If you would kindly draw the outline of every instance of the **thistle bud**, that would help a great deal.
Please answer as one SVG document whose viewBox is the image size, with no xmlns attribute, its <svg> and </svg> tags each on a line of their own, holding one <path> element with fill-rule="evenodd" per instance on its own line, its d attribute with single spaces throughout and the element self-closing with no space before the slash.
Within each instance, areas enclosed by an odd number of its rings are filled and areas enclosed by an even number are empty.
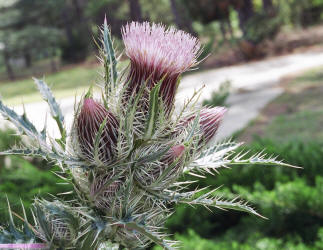
<svg viewBox="0 0 323 250">
<path fill-rule="evenodd" d="M 200 112 L 200 122 L 199 120 L 200 128 L 200 133 L 202 134 L 202 138 L 201 140 L 205 142 L 203 143 L 207 143 L 210 141 L 217 131 L 221 123 L 222 119 L 224 115 L 227 110 L 225 107 L 215 107 L 213 108 L 203 108 Z M 194 120 L 196 116 L 192 115 L 182 120 L 179 124 L 176 129 L 176 133 L 181 133 L 182 130 L 183 132 L 183 128 L 185 128 Z"/>
<path fill-rule="evenodd" d="M 175 161 L 182 156 L 185 150 L 185 146 L 183 145 L 175 145 L 167 152 L 161 161 L 167 164 L 168 165 L 170 165 Z"/>
<path fill-rule="evenodd" d="M 114 157 L 116 142 L 117 144 L 118 130 L 119 125 L 117 120 L 112 113 L 107 110 L 103 105 L 97 102 L 91 98 L 85 98 L 80 113 L 77 118 L 77 125 L 76 125 L 79 143 L 82 155 L 86 159 L 90 161 L 96 161 L 98 160 L 105 163 L 110 161 Z M 104 121 L 105 124 L 102 131 L 99 131 L 100 127 Z M 98 139 L 96 143 L 97 136 L 100 136 L 99 141 Z"/>
<path fill-rule="evenodd" d="M 70 211 L 68 207 L 59 201 L 52 202 L 36 200 L 34 207 L 35 214 L 38 214 L 37 221 L 39 226 L 38 230 L 40 234 L 39 237 L 48 242 L 53 242 L 55 246 L 68 247 L 71 243 L 77 236 L 77 231 L 79 224 L 78 218 L 73 215 Z"/>
<path fill-rule="evenodd" d="M 144 82 L 149 89 L 152 89 L 161 79 L 162 81 L 159 94 L 165 105 L 166 111 L 170 111 L 173 107 L 175 95 L 177 88 L 177 82 L 181 74 L 193 66 L 197 64 L 197 59 L 200 48 L 200 44 L 197 38 L 192 37 L 188 33 L 171 28 L 167 29 L 162 24 L 151 24 L 147 22 L 141 23 L 133 22 L 123 27 L 122 31 L 122 35 L 125 46 L 126 53 L 131 62 L 129 75 L 127 79 L 128 87 L 128 94 L 137 93 Z"/>
<path fill-rule="evenodd" d="M 165 175 L 161 184 L 154 186 L 154 189 L 162 189 L 178 177 L 180 167 L 182 166 L 182 157 L 185 150 L 185 145 L 175 145 L 157 162 L 146 163 L 140 166 L 137 170 L 135 174 L 137 180 L 144 186 L 149 186 L 157 181 L 161 176 L 165 174 Z M 167 174 L 164 173 L 167 169 Z M 171 167 L 171 169 L 168 168 Z"/>
<path fill-rule="evenodd" d="M 200 126 L 203 137 L 204 142 L 207 143 L 210 141 L 217 131 L 219 127 L 223 117 L 227 109 L 223 107 L 217 107 L 213 108 L 205 108 L 201 110 L 200 117 Z"/>
<path fill-rule="evenodd" d="M 122 184 L 120 180 L 112 181 L 110 184 L 110 181 L 112 177 L 111 175 L 106 175 L 104 176 L 99 176 L 94 179 L 91 185 L 90 190 L 90 195 L 93 200 L 96 207 L 105 211 L 109 210 L 112 206 L 116 207 L 116 194 L 120 188 Z"/>
</svg>

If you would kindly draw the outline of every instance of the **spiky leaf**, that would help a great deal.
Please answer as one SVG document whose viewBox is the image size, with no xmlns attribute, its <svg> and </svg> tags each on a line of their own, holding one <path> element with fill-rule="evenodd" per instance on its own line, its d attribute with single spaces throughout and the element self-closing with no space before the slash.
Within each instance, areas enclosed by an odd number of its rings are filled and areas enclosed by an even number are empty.
<svg viewBox="0 0 323 250">
<path fill-rule="evenodd" d="M 10 121 L 22 132 L 32 138 L 37 140 L 41 138 L 40 134 L 32 123 L 31 123 L 24 112 L 23 115 L 19 115 L 12 109 L 4 105 L 2 101 L 0 99 L 0 112 L 4 117 L 4 118 L 9 120 Z"/>
<path fill-rule="evenodd" d="M 103 33 L 103 39 L 102 44 L 103 42 L 104 56 L 105 77 L 106 90 L 107 92 L 110 87 L 110 83 L 114 88 L 116 86 L 116 82 L 117 80 L 118 74 L 116 66 L 117 66 L 117 62 L 114 49 L 110 30 L 109 29 L 106 18 L 105 18 L 103 26 L 102 35 Z"/>
<path fill-rule="evenodd" d="M 161 83 L 159 83 L 152 89 L 150 93 L 149 106 L 148 118 L 146 124 L 146 125 L 145 139 L 150 139 L 152 136 L 154 132 L 156 125 L 157 118 L 156 118 L 158 114 L 159 98 L 158 99 Z"/>
<path fill-rule="evenodd" d="M 47 84 L 42 80 L 35 78 L 34 77 L 34 81 L 38 88 L 44 100 L 48 103 L 50 110 L 51 115 L 56 122 L 58 126 L 59 130 L 61 134 L 61 139 L 63 143 L 65 143 L 66 137 L 66 133 L 64 121 L 64 117 L 60 108 L 56 100 Z"/>
</svg>

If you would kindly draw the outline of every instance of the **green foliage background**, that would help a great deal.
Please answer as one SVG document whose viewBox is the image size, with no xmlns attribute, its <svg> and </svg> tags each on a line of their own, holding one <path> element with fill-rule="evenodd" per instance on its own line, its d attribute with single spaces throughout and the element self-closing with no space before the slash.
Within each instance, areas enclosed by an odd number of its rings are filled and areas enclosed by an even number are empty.
<svg viewBox="0 0 323 250">
<path fill-rule="evenodd" d="M 38 159 L 26 159 L 16 156 L 0 156 L 0 225 L 6 224 L 8 220 L 7 215 L 8 210 L 6 205 L 8 197 L 12 210 L 22 215 L 20 199 L 27 210 L 30 219 L 31 215 L 29 209 L 32 202 L 35 197 L 41 195 L 46 197 L 50 197 L 50 194 L 56 194 L 68 191 L 72 188 L 65 185 L 58 185 L 62 181 L 51 172 L 56 169 L 54 166 L 48 166 L 48 164 Z M 17 144 L 21 141 L 21 137 L 15 136 L 15 131 L 11 129 L 0 130 L 0 151 L 4 151 Z"/>
<path fill-rule="evenodd" d="M 305 168 L 300 170 L 281 168 L 263 168 L 259 166 L 236 166 L 231 169 L 222 170 L 220 174 L 215 176 L 210 176 L 202 181 L 201 185 L 219 186 L 224 185 L 221 189 L 224 197 L 233 198 L 237 194 L 242 198 L 250 201 L 262 215 L 266 216 L 268 220 L 262 219 L 236 212 L 228 212 L 214 209 L 212 214 L 206 208 L 183 206 L 178 206 L 174 215 L 168 220 L 167 227 L 174 234 L 176 239 L 180 239 L 183 243 L 183 249 L 315 249 L 321 249 L 323 245 L 323 170 L 322 166 L 323 158 L 323 143 L 315 142 L 309 142 L 305 144 L 301 141 L 292 141 L 284 143 L 276 143 L 268 139 L 257 139 L 244 150 L 250 150 L 250 154 L 257 152 L 265 147 L 268 154 L 280 155 L 280 157 L 290 163 Z"/>
</svg>

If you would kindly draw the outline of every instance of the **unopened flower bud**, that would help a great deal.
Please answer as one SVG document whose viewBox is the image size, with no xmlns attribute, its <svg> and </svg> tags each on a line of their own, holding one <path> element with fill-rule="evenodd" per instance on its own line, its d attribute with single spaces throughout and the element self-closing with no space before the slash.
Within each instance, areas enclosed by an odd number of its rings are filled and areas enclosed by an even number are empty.
<svg viewBox="0 0 323 250">
<path fill-rule="evenodd" d="M 182 156 L 185 150 L 185 146 L 183 145 L 175 145 L 167 152 L 161 161 L 167 164 L 168 165 L 170 165 L 175 161 Z"/>
<path fill-rule="evenodd" d="M 215 107 L 213 108 L 203 108 L 200 112 L 200 122 L 199 120 L 200 127 L 200 131 L 202 135 L 202 136 L 201 140 L 205 142 L 203 143 L 207 143 L 210 141 L 217 131 L 220 125 L 224 115 L 227 110 L 225 107 Z M 176 129 L 176 133 L 182 133 L 180 132 L 189 125 L 194 120 L 196 116 L 192 115 L 182 120 L 179 124 Z"/>
<path fill-rule="evenodd" d="M 110 112 L 101 104 L 97 102 L 91 98 L 85 98 L 80 113 L 77 118 L 77 129 L 78 139 L 81 151 L 83 157 L 90 161 L 94 161 L 98 160 L 102 162 L 109 162 L 114 156 L 115 147 L 117 142 L 118 132 L 118 122 L 114 115 Z M 99 133 L 100 125 L 106 122 L 100 135 Z M 97 135 L 101 137 L 98 139 L 96 144 Z"/>
<path fill-rule="evenodd" d="M 200 127 L 203 135 L 203 139 L 206 144 L 210 141 L 217 131 L 219 127 L 223 117 L 227 109 L 223 107 L 215 107 L 213 108 L 205 108 L 201 110 L 200 117 Z"/>
<path fill-rule="evenodd" d="M 153 185 L 154 189 L 162 189 L 178 177 L 180 170 L 179 170 L 183 163 L 182 159 L 185 149 L 185 145 L 176 145 L 171 148 L 165 154 L 158 162 L 146 163 L 138 167 L 138 168 L 135 174 L 136 179 L 144 186 L 147 186 Z M 163 175 L 163 182 L 158 185 L 154 185 L 153 184 Z"/>
<path fill-rule="evenodd" d="M 113 181 L 110 183 L 112 176 L 110 175 L 106 175 L 104 176 L 97 176 L 93 181 L 91 185 L 90 191 L 90 195 L 93 200 L 96 207 L 105 211 L 109 210 L 112 206 L 116 206 L 118 204 L 114 204 L 117 202 L 116 197 L 116 192 L 120 189 L 121 185 L 121 181 L 117 180 Z"/>
<path fill-rule="evenodd" d="M 39 227 L 38 230 L 42 239 L 49 242 L 53 242 L 57 246 L 68 246 L 77 236 L 77 232 L 79 224 L 78 218 L 73 215 L 70 211 L 68 207 L 59 201 L 54 201 L 52 202 L 36 200 L 34 207 L 36 214 L 41 215 L 37 219 Z"/>
</svg>

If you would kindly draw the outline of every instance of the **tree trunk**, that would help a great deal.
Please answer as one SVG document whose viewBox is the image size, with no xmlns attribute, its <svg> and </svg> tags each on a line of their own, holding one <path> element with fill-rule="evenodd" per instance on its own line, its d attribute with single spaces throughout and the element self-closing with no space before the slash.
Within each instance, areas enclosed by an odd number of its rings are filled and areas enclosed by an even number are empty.
<svg viewBox="0 0 323 250">
<path fill-rule="evenodd" d="M 179 15 L 175 0 L 170 0 L 172 13 L 173 13 L 174 21 L 177 27 L 180 28 L 181 28 L 182 24 L 181 19 Z"/>
<path fill-rule="evenodd" d="M 228 29 L 230 34 L 230 38 L 233 39 L 234 37 L 233 31 L 230 18 L 229 17 L 226 21 Z"/>
<path fill-rule="evenodd" d="M 220 20 L 219 22 L 220 24 L 220 28 L 223 40 L 226 41 L 227 39 L 226 38 L 226 34 L 225 21 L 224 20 Z"/>
<path fill-rule="evenodd" d="M 262 1 L 263 3 L 263 11 L 269 15 L 269 16 L 274 17 L 276 12 L 275 9 L 274 5 L 272 1 L 273 0 L 264 0 Z"/>
<path fill-rule="evenodd" d="M 186 31 L 195 36 L 197 36 L 197 34 L 194 30 L 192 26 L 192 22 L 190 18 L 186 16 L 185 15 L 185 9 L 179 9 L 176 3 L 176 0 L 170 0 L 171 5 L 171 9 L 174 17 L 174 21 L 177 27 L 180 29 L 186 30 Z M 184 13 L 182 16 L 179 12 Z"/>
<path fill-rule="evenodd" d="M 74 8 L 76 15 L 78 19 L 78 20 L 82 22 L 83 20 L 83 6 L 81 6 L 80 2 L 77 0 L 72 0 L 72 4 Z"/>
<path fill-rule="evenodd" d="M 143 20 L 141 11 L 141 7 L 139 1 L 137 0 L 128 0 L 129 3 L 130 17 L 132 21 L 141 21 Z"/>
<path fill-rule="evenodd" d="M 31 68 L 32 64 L 32 59 L 30 53 L 26 52 L 24 55 L 24 57 L 25 63 L 27 68 Z"/>
<path fill-rule="evenodd" d="M 70 44 L 74 43 L 73 42 L 72 26 L 68 16 L 69 16 L 68 11 L 69 13 L 69 10 L 65 8 L 64 8 L 61 13 L 62 20 L 64 24 L 64 28 L 67 39 Z"/>
<path fill-rule="evenodd" d="M 56 61 L 54 57 L 51 57 L 50 62 L 51 72 L 53 73 L 57 72 L 57 70 Z"/>
<path fill-rule="evenodd" d="M 3 53 L 4 52 L 3 56 L 4 54 L 4 61 L 6 68 L 8 76 L 8 77 L 10 80 L 14 80 L 15 78 L 15 76 L 13 72 L 12 68 L 10 64 L 10 55 L 8 51 L 4 49 Z"/>
<path fill-rule="evenodd" d="M 73 0 L 72 2 L 73 6 L 77 19 L 86 29 L 89 34 L 91 33 L 91 31 L 88 24 L 89 22 L 87 21 L 89 21 L 86 17 L 84 13 L 85 7 L 86 9 L 86 5 L 88 2 L 88 0 Z"/>
<path fill-rule="evenodd" d="M 252 0 L 243 0 L 243 3 L 237 8 L 239 20 L 239 26 L 245 36 L 246 33 L 246 24 L 249 20 L 254 14 L 253 4 Z"/>
<path fill-rule="evenodd" d="M 263 4 L 263 8 L 265 12 L 269 10 L 269 9 L 273 9 L 274 5 L 273 7 L 273 4 L 272 0 L 262 0 Z"/>
<path fill-rule="evenodd" d="M 57 72 L 57 66 L 55 58 L 56 54 L 55 49 L 52 49 L 51 53 L 50 54 L 50 64 L 51 70 L 53 73 Z"/>
</svg>

